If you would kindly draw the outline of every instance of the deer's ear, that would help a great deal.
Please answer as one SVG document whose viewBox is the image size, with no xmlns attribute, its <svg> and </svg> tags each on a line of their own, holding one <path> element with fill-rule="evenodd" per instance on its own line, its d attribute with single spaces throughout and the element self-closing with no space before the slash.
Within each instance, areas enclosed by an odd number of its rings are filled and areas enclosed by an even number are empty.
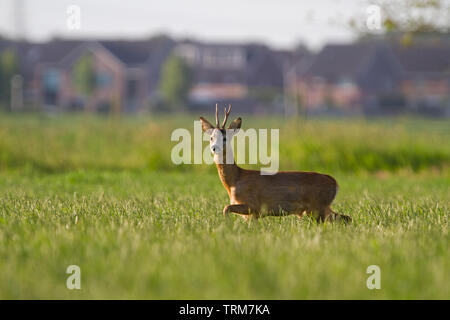
<svg viewBox="0 0 450 320">
<path fill-rule="evenodd" d="M 236 119 L 229 125 L 228 129 L 230 130 L 234 130 L 237 131 L 241 128 L 242 120 L 240 117 Z"/>
<path fill-rule="evenodd" d="M 214 128 L 207 120 L 202 117 L 200 117 L 201 125 L 202 123 L 202 128 L 203 132 L 207 132 L 209 130 Z"/>
</svg>

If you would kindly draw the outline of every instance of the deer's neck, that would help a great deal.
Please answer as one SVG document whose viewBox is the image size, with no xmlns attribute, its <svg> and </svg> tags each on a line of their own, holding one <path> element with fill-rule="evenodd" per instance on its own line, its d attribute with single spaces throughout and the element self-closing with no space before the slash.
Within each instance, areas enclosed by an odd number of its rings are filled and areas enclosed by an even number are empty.
<svg viewBox="0 0 450 320">
<path fill-rule="evenodd" d="M 215 163 L 218 170 L 218 173 L 221 180 L 228 193 L 230 194 L 230 189 L 235 186 L 239 178 L 240 173 L 240 169 L 236 164 L 233 157 L 231 157 L 232 161 L 228 160 L 228 164 L 226 160 L 226 155 L 224 152 L 223 159 L 224 159 L 222 162 L 219 156 L 215 155 L 214 158 Z"/>
</svg>

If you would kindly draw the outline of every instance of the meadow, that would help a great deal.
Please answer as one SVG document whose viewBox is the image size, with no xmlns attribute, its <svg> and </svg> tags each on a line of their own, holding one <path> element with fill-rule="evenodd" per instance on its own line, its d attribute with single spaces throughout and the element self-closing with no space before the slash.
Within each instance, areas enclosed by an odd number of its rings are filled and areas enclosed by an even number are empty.
<svg viewBox="0 0 450 320">
<path fill-rule="evenodd" d="M 213 165 L 174 165 L 170 159 L 170 150 L 176 143 L 169 140 L 173 129 L 182 127 L 192 130 L 197 115 L 100 117 L 79 115 L 0 114 L 0 299 L 103 299 L 413 299 L 450 299 L 450 266 L 448 224 L 450 209 L 450 121 L 407 118 L 365 119 L 296 119 L 243 117 L 243 128 L 280 128 L 280 170 L 312 170 L 334 175 L 341 186 L 333 207 L 338 211 L 354 218 L 351 224 L 330 223 L 320 224 L 307 217 L 301 220 L 293 216 L 280 218 L 270 217 L 248 224 L 235 215 L 225 220 L 221 211 L 229 200 Z M 81 267 L 81 290 L 68 290 L 66 269 L 70 264 Z M 377 264 L 381 271 L 381 290 L 368 290 L 366 268 Z"/>
</svg>

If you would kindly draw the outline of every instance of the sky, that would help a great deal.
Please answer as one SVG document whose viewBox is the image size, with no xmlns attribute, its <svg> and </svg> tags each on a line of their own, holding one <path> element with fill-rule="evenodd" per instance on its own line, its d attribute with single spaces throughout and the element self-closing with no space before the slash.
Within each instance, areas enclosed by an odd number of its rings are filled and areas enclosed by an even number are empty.
<svg viewBox="0 0 450 320">
<path fill-rule="evenodd" d="M 0 0 L 0 34 L 14 35 L 17 31 L 16 25 L 22 26 L 19 30 L 26 38 L 39 41 L 46 40 L 54 36 L 78 38 L 83 37 L 132 38 L 136 39 L 164 33 L 177 38 L 191 38 L 219 42 L 233 42 L 256 41 L 265 43 L 275 48 L 288 49 L 302 43 L 313 49 L 319 48 L 329 42 L 347 42 L 353 40 L 354 34 L 344 23 L 351 17 L 364 14 L 367 4 L 365 0 L 246 0 L 108 0 L 22 0 L 22 15 L 15 20 L 14 7 L 17 0 Z M 68 13 L 67 9 L 71 4 L 80 7 L 80 30 L 70 30 L 67 26 Z"/>
</svg>

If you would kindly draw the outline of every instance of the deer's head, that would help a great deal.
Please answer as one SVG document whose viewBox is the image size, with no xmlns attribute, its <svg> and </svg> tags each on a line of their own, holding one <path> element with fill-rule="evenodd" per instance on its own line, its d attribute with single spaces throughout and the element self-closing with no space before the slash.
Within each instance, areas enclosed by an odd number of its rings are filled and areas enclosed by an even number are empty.
<svg viewBox="0 0 450 320">
<path fill-rule="evenodd" d="M 231 123 L 226 130 L 225 127 L 231 109 L 231 105 L 229 105 L 228 111 L 225 107 L 225 114 L 224 119 L 221 126 L 219 126 L 219 120 L 217 104 L 216 105 L 216 111 L 215 116 L 216 124 L 214 127 L 212 124 L 202 117 L 200 117 L 203 132 L 207 132 L 210 136 L 210 149 L 212 153 L 218 155 L 227 150 L 227 146 L 231 141 L 232 136 L 237 133 L 241 126 L 242 120 L 240 117 L 236 119 Z"/>
</svg>

